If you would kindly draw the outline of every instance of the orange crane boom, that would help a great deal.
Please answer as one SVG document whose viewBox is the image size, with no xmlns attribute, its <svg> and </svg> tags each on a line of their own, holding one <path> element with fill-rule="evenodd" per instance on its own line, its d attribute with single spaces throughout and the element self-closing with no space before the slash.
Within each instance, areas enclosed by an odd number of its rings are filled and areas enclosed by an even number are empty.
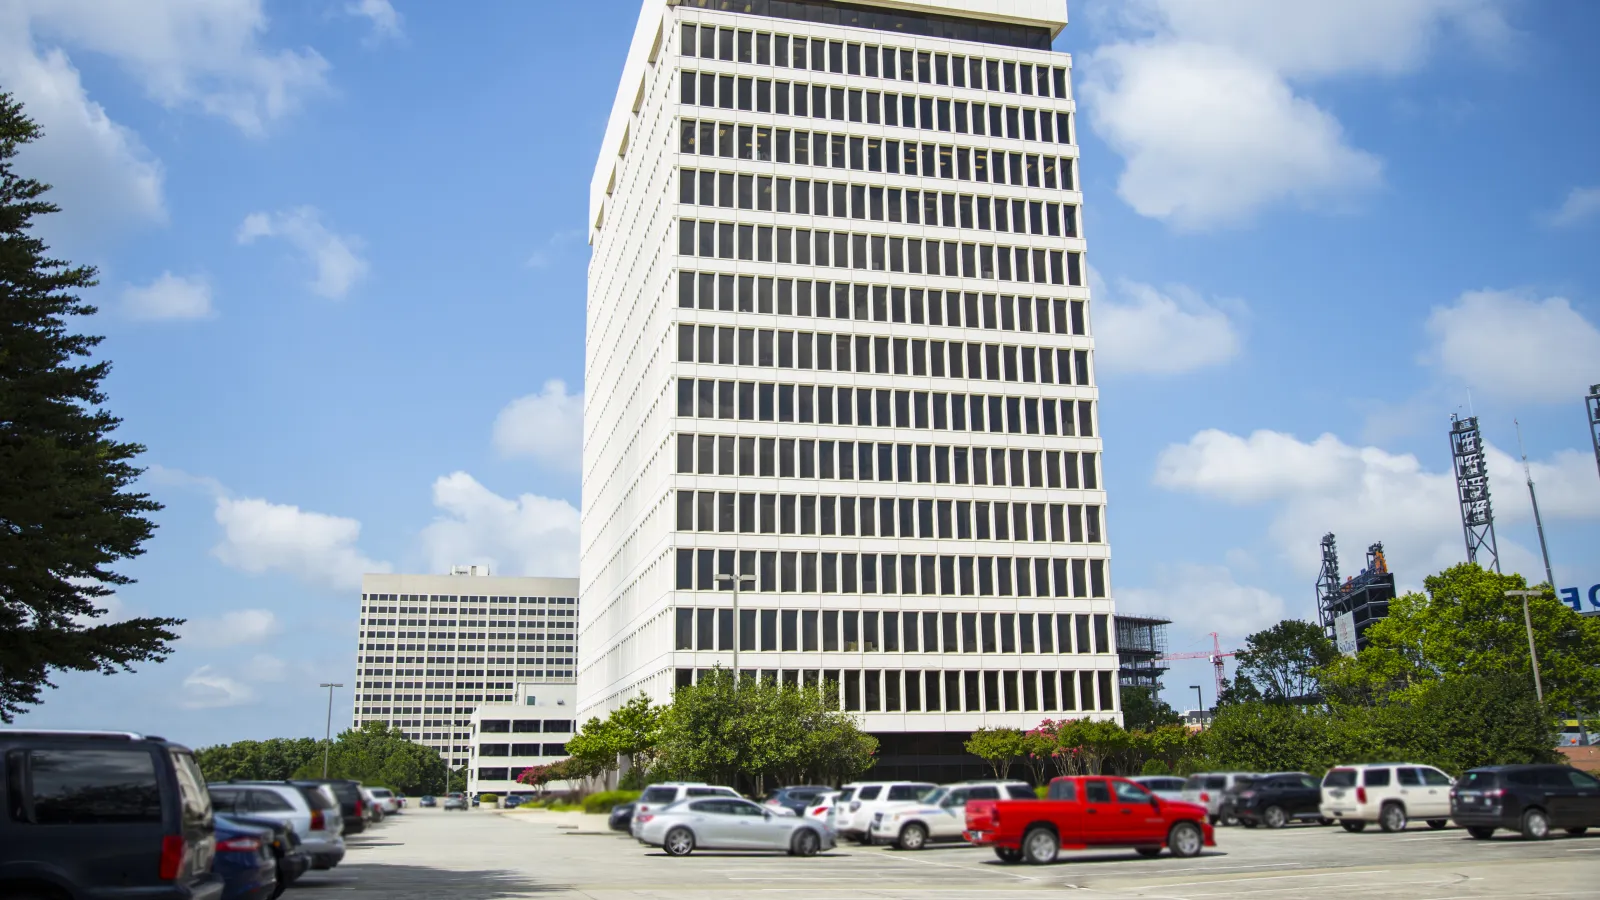
<svg viewBox="0 0 1600 900">
<path fill-rule="evenodd" d="M 1170 654 L 1160 657 L 1158 661 L 1166 661 L 1188 659 L 1209 659 L 1213 665 L 1216 685 L 1216 695 L 1218 698 L 1225 688 L 1224 657 L 1236 656 L 1236 651 L 1221 652 L 1218 633 L 1213 632 L 1209 634 L 1213 638 L 1214 650 L 1210 652 L 1195 652 Z"/>
</svg>

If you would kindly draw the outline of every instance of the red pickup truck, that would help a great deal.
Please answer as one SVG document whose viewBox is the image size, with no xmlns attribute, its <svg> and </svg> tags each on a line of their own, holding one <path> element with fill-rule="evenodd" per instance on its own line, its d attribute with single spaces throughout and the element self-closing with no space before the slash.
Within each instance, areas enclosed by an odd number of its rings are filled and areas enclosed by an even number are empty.
<svg viewBox="0 0 1600 900">
<path fill-rule="evenodd" d="M 1053 863 L 1060 850 L 1113 846 L 1133 847 L 1141 855 L 1155 857 L 1166 847 L 1177 857 L 1197 856 L 1205 846 L 1215 846 L 1214 830 L 1206 820 L 1206 809 L 1201 805 L 1158 799 L 1142 786 L 1126 779 L 1107 776 L 1075 776 L 1054 778 L 1044 801 L 969 801 L 966 810 L 966 840 L 975 845 L 992 847 L 1003 862 Z"/>
</svg>

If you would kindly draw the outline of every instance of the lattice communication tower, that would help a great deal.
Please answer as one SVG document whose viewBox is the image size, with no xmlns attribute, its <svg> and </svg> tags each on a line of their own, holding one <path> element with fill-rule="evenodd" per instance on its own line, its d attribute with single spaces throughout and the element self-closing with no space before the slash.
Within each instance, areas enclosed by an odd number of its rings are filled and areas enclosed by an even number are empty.
<svg viewBox="0 0 1600 900">
<path fill-rule="evenodd" d="M 1586 398 L 1586 403 L 1592 440 L 1596 457 L 1597 469 L 1600 469 L 1600 384 L 1591 385 L 1590 392 Z"/>
<path fill-rule="evenodd" d="M 1460 418 L 1452 414 L 1450 438 L 1468 561 L 1477 563 L 1484 568 L 1500 572 L 1483 441 L 1476 416 Z"/>
</svg>

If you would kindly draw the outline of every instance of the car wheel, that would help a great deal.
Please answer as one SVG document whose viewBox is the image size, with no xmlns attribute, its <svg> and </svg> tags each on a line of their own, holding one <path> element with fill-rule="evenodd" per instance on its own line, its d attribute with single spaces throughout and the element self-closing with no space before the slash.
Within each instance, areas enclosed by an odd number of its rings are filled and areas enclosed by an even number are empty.
<svg viewBox="0 0 1600 900">
<path fill-rule="evenodd" d="M 791 854 L 797 856 L 808 857 L 817 855 L 820 849 L 820 839 L 816 832 L 809 828 L 801 828 L 796 833 L 791 844 Z"/>
<path fill-rule="evenodd" d="M 1468 833 L 1472 838 L 1479 840 L 1487 840 L 1491 838 L 1495 830 L 1493 827 L 1487 827 L 1475 826 L 1466 828 Z"/>
<path fill-rule="evenodd" d="M 1002 847 L 996 846 L 994 851 L 997 858 L 1006 863 L 1013 863 L 1020 862 L 1022 858 L 1022 854 L 1021 850 L 1014 848 Z"/>
<path fill-rule="evenodd" d="M 1253 829 L 1257 827 L 1259 823 L 1253 820 L 1238 819 L 1238 824 L 1247 829 Z"/>
<path fill-rule="evenodd" d="M 914 851 L 923 849 L 927 841 L 927 831 L 925 827 L 916 823 L 912 823 L 903 827 L 897 838 L 896 845 L 900 850 Z"/>
<path fill-rule="evenodd" d="M 1527 810 L 1523 815 L 1521 822 L 1521 833 L 1524 839 L 1531 840 L 1542 840 L 1549 836 L 1550 825 L 1548 815 L 1542 810 L 1535 808 Z"/>
<path fill-rule="evenodd" d="M 1429 829 L 1438 830 L 1445 828 L 1448 824 L 1448 819 L 1430 819 L 1425 821 Z"/>
<path fill-rule="evenodd" d="M 1405 830 L 1408 821 L 1404 807 L 1397 803 L 1390 803 L 1384 805 L 1380 813 L 1379 824 L 1382 831 L 1386 833 L 1393 833 Z"/>
<path fill-rule="evenodd" d="M 1150 858 L 1158 857 L 1163 849 L 1159 847 L 1136 847 L 1136 852 L 1143 857 Z"/>
<path fill-rule="evenodd" d="M 1269 829 L 1276 829 L 1284 827 L 1287 823 L 1288 819 L 1286 812 L 1280 807 L 1276 806 L 1270 806 L 1262 813 L 1262 821 Z"/>
<path fill-rule="evenodd" d="M 1565 829 L 1565 830 L 1568 835 L 1575 837 L 1579 837 L 1584 835 L 1588 831 L 1588 827 L 1577 827 Z"/>
<path fill-rule="evenodd" d="M 1225 826 L 1232 826 L 1240 824 L 1240 821 L 1236 815 L 1229 815 L 1224 817 L 1221 824 Z"/>
<path fill-rule="evenodd" d="M 1168 846 L 1175 857 L 1186 858 L 1197 856 L 1202 850 L 1204 845 L 1203 835 L 1199 826 L 1193 822 L 1183 821 L 1173 825 L 1169 832 L 1168 839 Z"/>
<path fill-rule="evenodd" d="M 1042 865 L 1053 863 L 1057 858 L 1060 847 L 1060 838 L 1053 829 L 1042 826 L 1035 826 L 1025 833 L 1022 844 L 1022 856 L 1029 864 Z"/>
<path fill-rule="evenodd" d="M 1347 832 L 1354 833 L 1362 832 L 1365 829 L 1367 822 L 1358 820 L 1340 820 L 1340 824 Z"/>
<path fill-rule="evenodd" d="M 1325 826 L 1331 826 L 1336 824 L 1336 819 L 1325 817 L 1319 817 L 1317 820 L 1320 825 Z"/>
<path fill-rule="evenodd" d="M 662 848 L 671 856 L 681 857 L 689 855 L 695 848 L 695 839 L 693 834 L 687 827 L 674 827 L 666 836 Z"/>
</svg>

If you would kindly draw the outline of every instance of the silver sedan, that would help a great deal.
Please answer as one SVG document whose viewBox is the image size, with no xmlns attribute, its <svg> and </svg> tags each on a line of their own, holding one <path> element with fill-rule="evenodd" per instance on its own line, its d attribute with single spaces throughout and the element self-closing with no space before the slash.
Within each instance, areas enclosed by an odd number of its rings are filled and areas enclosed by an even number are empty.
<svg viewBox="0 0 1600 900">
<path fill-rule="evenodd" d="M 682 801 L 639 817 L 637 835 L 643 844 L 662 847 L 671 856 L 687 856 L 696 849 L 784 851 L 797 856 L 810 856 L 836 846 L 831 828 L 817 821 L 793 816 L 780 816 L 744 799 L 718 797 Z"/>
</svg>

